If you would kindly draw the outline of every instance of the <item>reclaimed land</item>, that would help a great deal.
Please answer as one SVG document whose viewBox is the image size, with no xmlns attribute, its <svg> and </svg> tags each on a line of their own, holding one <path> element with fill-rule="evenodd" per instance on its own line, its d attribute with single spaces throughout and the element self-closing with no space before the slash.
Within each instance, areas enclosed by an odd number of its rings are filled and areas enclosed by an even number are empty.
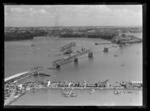
<svg viewBox="0 0 150 111">
<path fill-rule="evenodd" d="M 78 27 L 70 27 L 62 26 L 60 27 L 5 27 L 4 40 L 7 41 L 12 41 L 27 40 L 31 40 L 35 37 L 42 37 L 40 36 L 47 37 L 56 37 L 69 38 L 73 37 L 84 38 L 99 38 L 107 40 L 111 40 L 112 39 L 117 35 L 120 33 L 128 33 L 128 32 L 132 33 L 132 32 L 136 33 L 142 32 L 142 28 L 140 27 L 124 27 L 102 26 L 104 27 L 100 26 L 99 27 L 95 26 L 91 27 L 92 26 Z"/>
</svg>

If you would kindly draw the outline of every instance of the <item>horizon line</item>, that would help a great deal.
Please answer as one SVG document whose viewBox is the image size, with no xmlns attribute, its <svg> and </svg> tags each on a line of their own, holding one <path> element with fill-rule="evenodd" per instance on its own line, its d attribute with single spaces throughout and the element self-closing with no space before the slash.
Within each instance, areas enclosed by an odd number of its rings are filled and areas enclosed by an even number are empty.
<svg viewBox="0 0 150 111">
<path fill-rule="evenodd" d="M 55 28 L 64 27 L 144 27 L 142 26 L 138 25 L 134 26 L 136 25 L 131 26 L 119 25 L 121 26 L 117 25 L 110 25 L 112 26 L 108 25 L 96 26 L 91 26 L 93 25 L 89 26 L 4 26 L 4 28 L 9 27 L 57 27 Z"/>
</svg>

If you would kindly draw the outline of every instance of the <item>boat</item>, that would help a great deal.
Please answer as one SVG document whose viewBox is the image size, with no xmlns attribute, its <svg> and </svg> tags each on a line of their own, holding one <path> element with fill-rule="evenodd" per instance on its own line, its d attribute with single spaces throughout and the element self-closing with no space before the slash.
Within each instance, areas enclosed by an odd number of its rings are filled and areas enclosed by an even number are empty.
<svg viewBox="0 0 150 111">
<path fill-rule="evenodd" d="M 74 88 L 72 88 L 71 91 L 65 92 L 63 92 L 64 96 L 67 97 L 76 97 L 78 95 L 76 93 L 72 92 Z"/>
<path fill-rule="evenodd" d="M 114 93 L 116 95 L 121 94 L 123 92 L 121 91 L 115 90 Z"/>
<path fill-rule="evenodd" d="M 65 97 L 77 97 L 77 94 L 73 92 L 71 93 L 64 94 Z"/>
<path fill-rule="evenodd" d="M 39 73 L 39 75 L 46 76 L 52 76 L 50 74 L 42 73 L 43 72 Z"/>
<path fill-rule="evenodd" d="M 35 44 L 31 44 L 30 46 L 37 46 Z"/>
<path fill-rule="evenodd" d="M 126 93 L 134 93 L 130 91 L 129 91 Z"/>
<path fill-rule="evenodd" d="M 91 94 L 95 92 L 95 89 L 91 89 L 93 90 L 89 93 Z"/>
<path fill-rule="evenodd" d="M 70 95 L 70 97 L 77 97 L 77 94 L 72 92 Z"/>
<path fill-rule="evenodd" d="M 98 43 L 95 43 L 95 45 L 98 45 Z"/>
<path fill-rule="evenodd" d="M 118 57 L 118 55 L 114 55 L 114 57 Z"/>
<path fill-rule="evenodd" d="M 62 54 L 67 55 L 68 55 L 72 53 L 73 51 L 70 49 L 67 50 Z"/>
<path fill-rule="evenodd" d="M 69 91 L 65 91 L 61 94 L 66 95 L 70 92 Z"/>
</svg>

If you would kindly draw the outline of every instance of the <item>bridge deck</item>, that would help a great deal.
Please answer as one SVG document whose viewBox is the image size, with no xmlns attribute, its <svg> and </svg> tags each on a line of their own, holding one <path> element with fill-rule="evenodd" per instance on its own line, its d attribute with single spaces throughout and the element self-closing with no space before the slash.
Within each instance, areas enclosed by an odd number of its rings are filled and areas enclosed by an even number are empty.
<svg viewBox="0 0 150 111">
<path fill-rule="evenodd" d="M 76 43 L 74 42 L 70 42 L 72 43 L 67 44 L 64 46 L 60 47 L 60 51 L 62 52 L 76 46 Z"/>
<path fill-rule="evenodd" d="M 72 60 L 73 60 L 78 57 L 91 52 L 91 49 L 87 49 L 89 50 L 80 51 L 76 52 L 72 55 L 66 58 L 59 59 L 52 62 L 52 66 L 61 65 L 62 65 L 71 61 Z"/>
<path fill-rule="evenodd" d="M 26 75 L 30 72 L 28 71 L 20 73 L 19 73 L 9 77 L 5 78 L 4 82 L 5 80 L 5 82 L 9 82 L 10 80 L 15 79 L 22 76 Z"/>
</svg>

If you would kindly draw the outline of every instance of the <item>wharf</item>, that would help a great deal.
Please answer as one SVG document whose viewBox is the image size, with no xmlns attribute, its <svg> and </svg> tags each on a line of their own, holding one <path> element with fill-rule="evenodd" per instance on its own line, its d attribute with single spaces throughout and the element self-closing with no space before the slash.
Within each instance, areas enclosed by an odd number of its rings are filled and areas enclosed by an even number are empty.
<svg viewBox="0 0 150 111">
<path fill-rule="evenodd" d="M 4 105 L 9 105 L 16 100 L 21 96 L 23 96 L 26 92 L 26 90 L 16 96 L 12 95 L 11 97 L 7 98 L 6 99 L 4 103 Z"/>
<path fill-rule="evenodd" d="M 109 88 L 95 87 L 85 87 L 87 88 L 83 87 L 41 87 L 41 89 L 47 89 L 45 88 L 54 89 L 70 89 L 74 88 L 72 89 L 83 90 L 88 90 L 92 89 L 99 90 L 142 90 L 142 88 L 126 88 L 126 89 L 122 87 L 120 88 L 112 88 L 114 87 Z"/>
<path fill-rule="evenodd" d="M 79 90 L 77 89 L 87 90 L 91 89 L 100 90 L 142 90 L 142 86 L 141 88 L 137 88 L 133 87 L 135 88 L 129 87 L 131 88 L 118 87 L 114 86 L 108 87 L 87 87 L 89 86 L 83 87 L 66 87 L 52 86 L 45 86 L 40 85 L 40 86 L 36 88 L 38 89 L 47 89 L 45 88 L 50 89 L 73 89 L 71 88 L 75 89 Z"/>
<path fill-rule="evenodd" d="M 119 42 L 114 41 L 116 42 L 112 41 L 111 43 L 95 43 L 95 45 L 99 45 L 112 44 L 130 44 L 141 43 L 143 41 L 139 39 L 140 40 L 119 40 Z"/>
<path fill-rule="evenodd" d="M 24 86 L 23 86 L 24 88 L 19 94 L 15 96 L 15 94 L 17 90 L 14 90 L 9 97 L 5 99 L 5 104 L 3 105 L 8 105 L 15 101 L 16 100 L 21 96 L 24 94 L 25 94 L 26 91 L 31 90 L 35 91 L 39 89 L 58 89 L 63 90 L 67 89 L 82 90 L 92 90 L 90 89 L 99 90 L 113 90 L 115 91 L 120 90 L 124 91 L 125 90 L 133 90 L 131 91 L 135 90 L 137 91 L 142 90 L 142 82 L 140 81 L 123 82 L 120 82 L 120 84 L 114 84 L 116 85 L 109 84 L 108 80 L 107 80 L 103 82 L 99 82 L 102 84 L 100 86 L 96 86 L 95 84 L 88 83 L 87 84 L 85 80 L 83 83 L 68 82 L 52 81 L 53 82 L 48 81 L 46 82 L 45 80 L 44 84 L 35 85 L 34 83 L 28 86 L 27 84 Z M 127 87 L 124 86 L 126 83 Z M 20 83 L 18 86 L 18 88 L 20 84 L 21 85 Z M 21 84 L 23 85 L 25 84 Z"/>
</svg>

